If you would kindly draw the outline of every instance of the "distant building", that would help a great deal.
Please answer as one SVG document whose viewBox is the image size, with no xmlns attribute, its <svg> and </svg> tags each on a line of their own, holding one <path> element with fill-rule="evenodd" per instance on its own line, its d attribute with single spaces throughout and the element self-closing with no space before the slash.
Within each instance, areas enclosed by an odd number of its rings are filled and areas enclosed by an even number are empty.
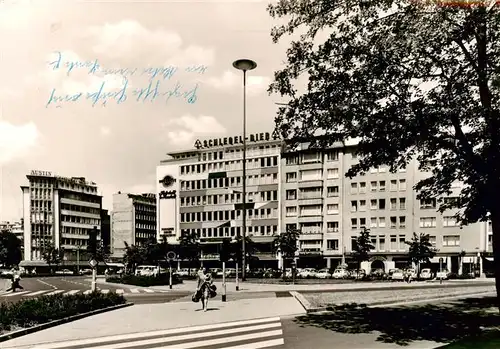
<svg viewBox="0 0 500 349">
<path fill-rule="evenodd" d="M 113 258 L 122 258 L 125 252 L 125 242 L 129 245 L 136 245 L 140 246 L 152 239 L 156 240 L 156 198 L 155 194 L 143 194 L 139 195 L 119 192 L 113 195 L 113 208 L 111 214 L 111 254 Z"/>
<path fill-rule="evenodd" d="M 87 181 L 82 177 L 73 177 L 69 178 L 58 176 L 46 171 L 32 171 L 27 177 L 29 184 L 21 187 L 23 194 L 24 244 L 24 259 L 21 263 L 22 266 L 45 266 L 46 264 L 42 257 L 44 248 L 50 244 L 64 250 L 64 265 L 76 265 L 82 257 L 80 252 L 86 250 L 89 237 L 89 231 L 95 227 L 100 230 L 101 222 L 102 197 L 99 195 L 96 183 Z"/>
<path fill-rule="evenodd" d="M 110 251 L 111 245 L 111 230 L 110 215 L 107 210 L 103 209 L 101 211 L 101 239 L 103 246 L 106 250 L 106 251 Z"/>
<path fill-rule="evenodd" d="M 199 237 L 202 249 L 201 260 L 206 267 L 219 267 L 219 249 L 224 238 L 232 239 L 243 235 L 242 212 L 243 200 L 242 191 L 243 181 L 246 180 L 246 236 L 251 238 L 256 249 L 253 260 L 246 263 L 254 268 L 277 267 L 278 263 L 275 255 L 272 251 L 272 243 L 275 237 L 280 231 L 280 211 L 279 196 L 281 184 L 280 177 L 280 160 L 281 142 L 268 133 L 248 135 L 246 158 L 246 179 L 243 174 L 243 150 L 242 137 L 227 137 L 220 139 L 213 139 L 196 142 L 194 149 L 168 153 L 169 158 L 162 161 L 157 167 L 158 219 L 158 237 L 166 236 L 170 243 L 176 243 L 182 233 L 194 233 Z"/>
<path fill-rule="evenodd" d="M 14 234 L 19 240 L 23 241 L 24 236 L 23 235 L 23 225 L 22 218 L 20 222 L 10 222 L 8 221 L 0 222 L 0 231 L 5 230 L 6 230 Z"/>
</svg>

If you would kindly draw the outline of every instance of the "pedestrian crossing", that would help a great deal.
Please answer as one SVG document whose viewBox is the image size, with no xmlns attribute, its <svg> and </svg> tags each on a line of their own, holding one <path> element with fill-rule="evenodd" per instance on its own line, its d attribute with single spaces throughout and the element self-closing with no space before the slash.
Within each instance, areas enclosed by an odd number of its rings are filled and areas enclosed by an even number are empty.
<svg viewBox="0 0 500 349">
<path fill-rule="evenodd" d="M 214 349 L 258 349 L 265 348 L 269 349 L 282 348 L 285 344 L 280 317 L 267 318 L 187 327 L 183 328 L 170 329 L 141 333 L 133 333 L 96 338 L 84 339 L 35 345 L 29 349 L 75 349 L 79 348 L 94 349 L 119 349 L 123 348 L 160 349 L 189 349 L 193 348 Z"/>
<path fill-rule="evenodd" d="M 50 290 L 28 291 L 26 290 L 14 292 L 0 292 L 0 297 L 15 297 L 19 296 L 23 297 L 46 296 L 60 294 L 66 295 L 83 294 L 89 294 L 93 291 L 89 290 L 83 290 L 79 289 L 67 290 L 54 289 Z M 139 295 L 143 294 L 164 293 L 169 291 L 146 289 L 117 289 L 113 290 L 107 289 L 101 289 L 100 292 L 106 294 L 112 292 L 116 292 L 117 294 L 128 295 Z"/>
</svg>

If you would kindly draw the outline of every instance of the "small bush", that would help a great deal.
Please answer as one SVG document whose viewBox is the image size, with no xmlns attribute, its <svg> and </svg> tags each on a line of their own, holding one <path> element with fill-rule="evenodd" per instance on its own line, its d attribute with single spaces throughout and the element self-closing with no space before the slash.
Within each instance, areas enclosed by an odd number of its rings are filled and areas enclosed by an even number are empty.
<svg viewBox="0 0 500 349">
<path fill-rule="evenodd" d="M 4 303 L 0 304 L 0 331 L 7 331 L 16 326 L 24 328 L 33 326 L 75 315 L 126 303 L 126 301 L 124 297 L 113 292 L 107 294 L 103 294 L 99 292 L 94 292 L 90 294 L 60 295 L 43 296 L 35 299 L 24 300 L 10 304 Z"/>
<path fill-rule="evenodd" d="M 112 283 L 119 283 L 137 286 L 143 287 L 156 286 L 169 285 L 169 273 L 165 274 L 161 274 L 158 276 L 142 276 L 128 275 L 124 275 L 120 277 L 115 276 L 106 278 L 106 281 Z M 182 283 L 182 279 L 177 275 L 173 273 L 172 280 L 173 285 Z"/>
</svg>

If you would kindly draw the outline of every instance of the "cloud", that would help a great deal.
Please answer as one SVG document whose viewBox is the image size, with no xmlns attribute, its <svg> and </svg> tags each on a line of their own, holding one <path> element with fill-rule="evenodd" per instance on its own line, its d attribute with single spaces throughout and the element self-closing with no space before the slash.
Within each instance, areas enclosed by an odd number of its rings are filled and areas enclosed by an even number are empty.
<svg viewBox="0 0 500 349">
<path fill-rule="evenodd" d="M 100 129 L 100 133 L 102 136 L 106 136 L 110 135 L 111 131 L 109 127 L 102 126 Z"/>
<path fill-rule="evenodd" d="M 101 59 L 109 59 L 115 61 L 121 61 L 125 58 L 130 61 L 134 59 L 141 61 L 147 60 L 147 64 L 155 64 L 159 65 L 163 64 L 184 65 L 197 64 L 212 65 L 215 61 L 215 53 L 213 49 L 195 45 L 191 45 L 185 46 L 182 38 L 178 33 L 161 29 L 149 29 L 143 26 L 139 22 L 132 20 L 125 20 L 115 23 L 107 23 L 103 25 L 90 27 L 85 35 L 92 39 L 95 43 L 92 47 L 93 52 Z"/>
<path fill-rule="evenodd" d="M 225 71 L 221 76 L 217 77 L 212 77 L 205 79 L 204 83 L 216 89 L 226 91 L 241 91 L 236 88 L 242 85 L 242 76 L 232 71 Z M 265 93 L 271 81 L 270 78 L 263 76 L 255 76 L 251 75 L 247 77 L 247 93 L 251 95 L 257 95 L 263 93 Z"/>
<path fill-rule="evenodd" d="M 11 161 L 28 155 L 30 150 L 36 145 L 39 137 L 39 132 L 36 126 L 33 122 L 18 126 L 9 123 L 4 121 L 0 121 L 0 165 L 4 164 Z"/>
<path fill-rule="evenodd" d="M 185 147 L 192 146 L 192 143 L 196 137 L 203 136 L 226 133 L 227 129 L 223 126 L 212 116 L 201 115 L 197 117 L 187 114 L 175 119 L 171 120 L 163 126 L 170 129 L 167 133 L 168 141 L 173 144 L 180 147 Z"/>
</svg>

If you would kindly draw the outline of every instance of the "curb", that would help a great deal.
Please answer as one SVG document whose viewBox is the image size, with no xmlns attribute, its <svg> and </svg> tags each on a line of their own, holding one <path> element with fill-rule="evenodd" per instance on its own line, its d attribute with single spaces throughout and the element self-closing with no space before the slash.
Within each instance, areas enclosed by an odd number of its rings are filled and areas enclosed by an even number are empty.
<svg viewBox="0 0 500 349">
<path fill-rule="evenodd" d="M 289 293 L 299 302 L 306 312 L 308 312 L 308 309 L 312 309 L 311 303 L 302 295 L 299 292 L 295 291 L 290 291 Z"/>
<path fill-rule="evenodd" d="M 26 335 L 43 330 L 60 325 L 66 323 L 78 320 L 86 317 L 96 315 L 110 311 L 119 309 L 134 305 L 133 303 L 127 302 L 127 303 L 96 310 L 90 312 L 78 314 L 64 318 L 52 321 L 24 329 L 19 330 L 8 333 L 0 336 L 0 342 L 6 341 Z"/>
<path fill-rule="evenodd" d="M 388 301 L 383 301 L 368 303 L 362 303 L 369 307 L 383 307 L 392 306 L 405 305 L 419 303 L 428 303 L 434 301 L 444 300 L 449 299 L 457 299 L 467 297 L 475 296 L 479 296 L 496 293 L 497 292 L 491 291 L 484 291 L 477 293 L 467 293 L 456 295 L 449 295 L 441 296 L 430 298 L 418 298 L 410 299 L 403 301 L 396 301 L 392 300 Z M 308 308 L 304 307 L 307 313 L 312 313 L 328 311 L 327 309 L 331 306 L 323 306 L 325 307 Z M 339 306 L 347 303 L 337 303 L 332 306 Z M 305 302 L 309 303 L 308 301 Z"/>
</svg>

